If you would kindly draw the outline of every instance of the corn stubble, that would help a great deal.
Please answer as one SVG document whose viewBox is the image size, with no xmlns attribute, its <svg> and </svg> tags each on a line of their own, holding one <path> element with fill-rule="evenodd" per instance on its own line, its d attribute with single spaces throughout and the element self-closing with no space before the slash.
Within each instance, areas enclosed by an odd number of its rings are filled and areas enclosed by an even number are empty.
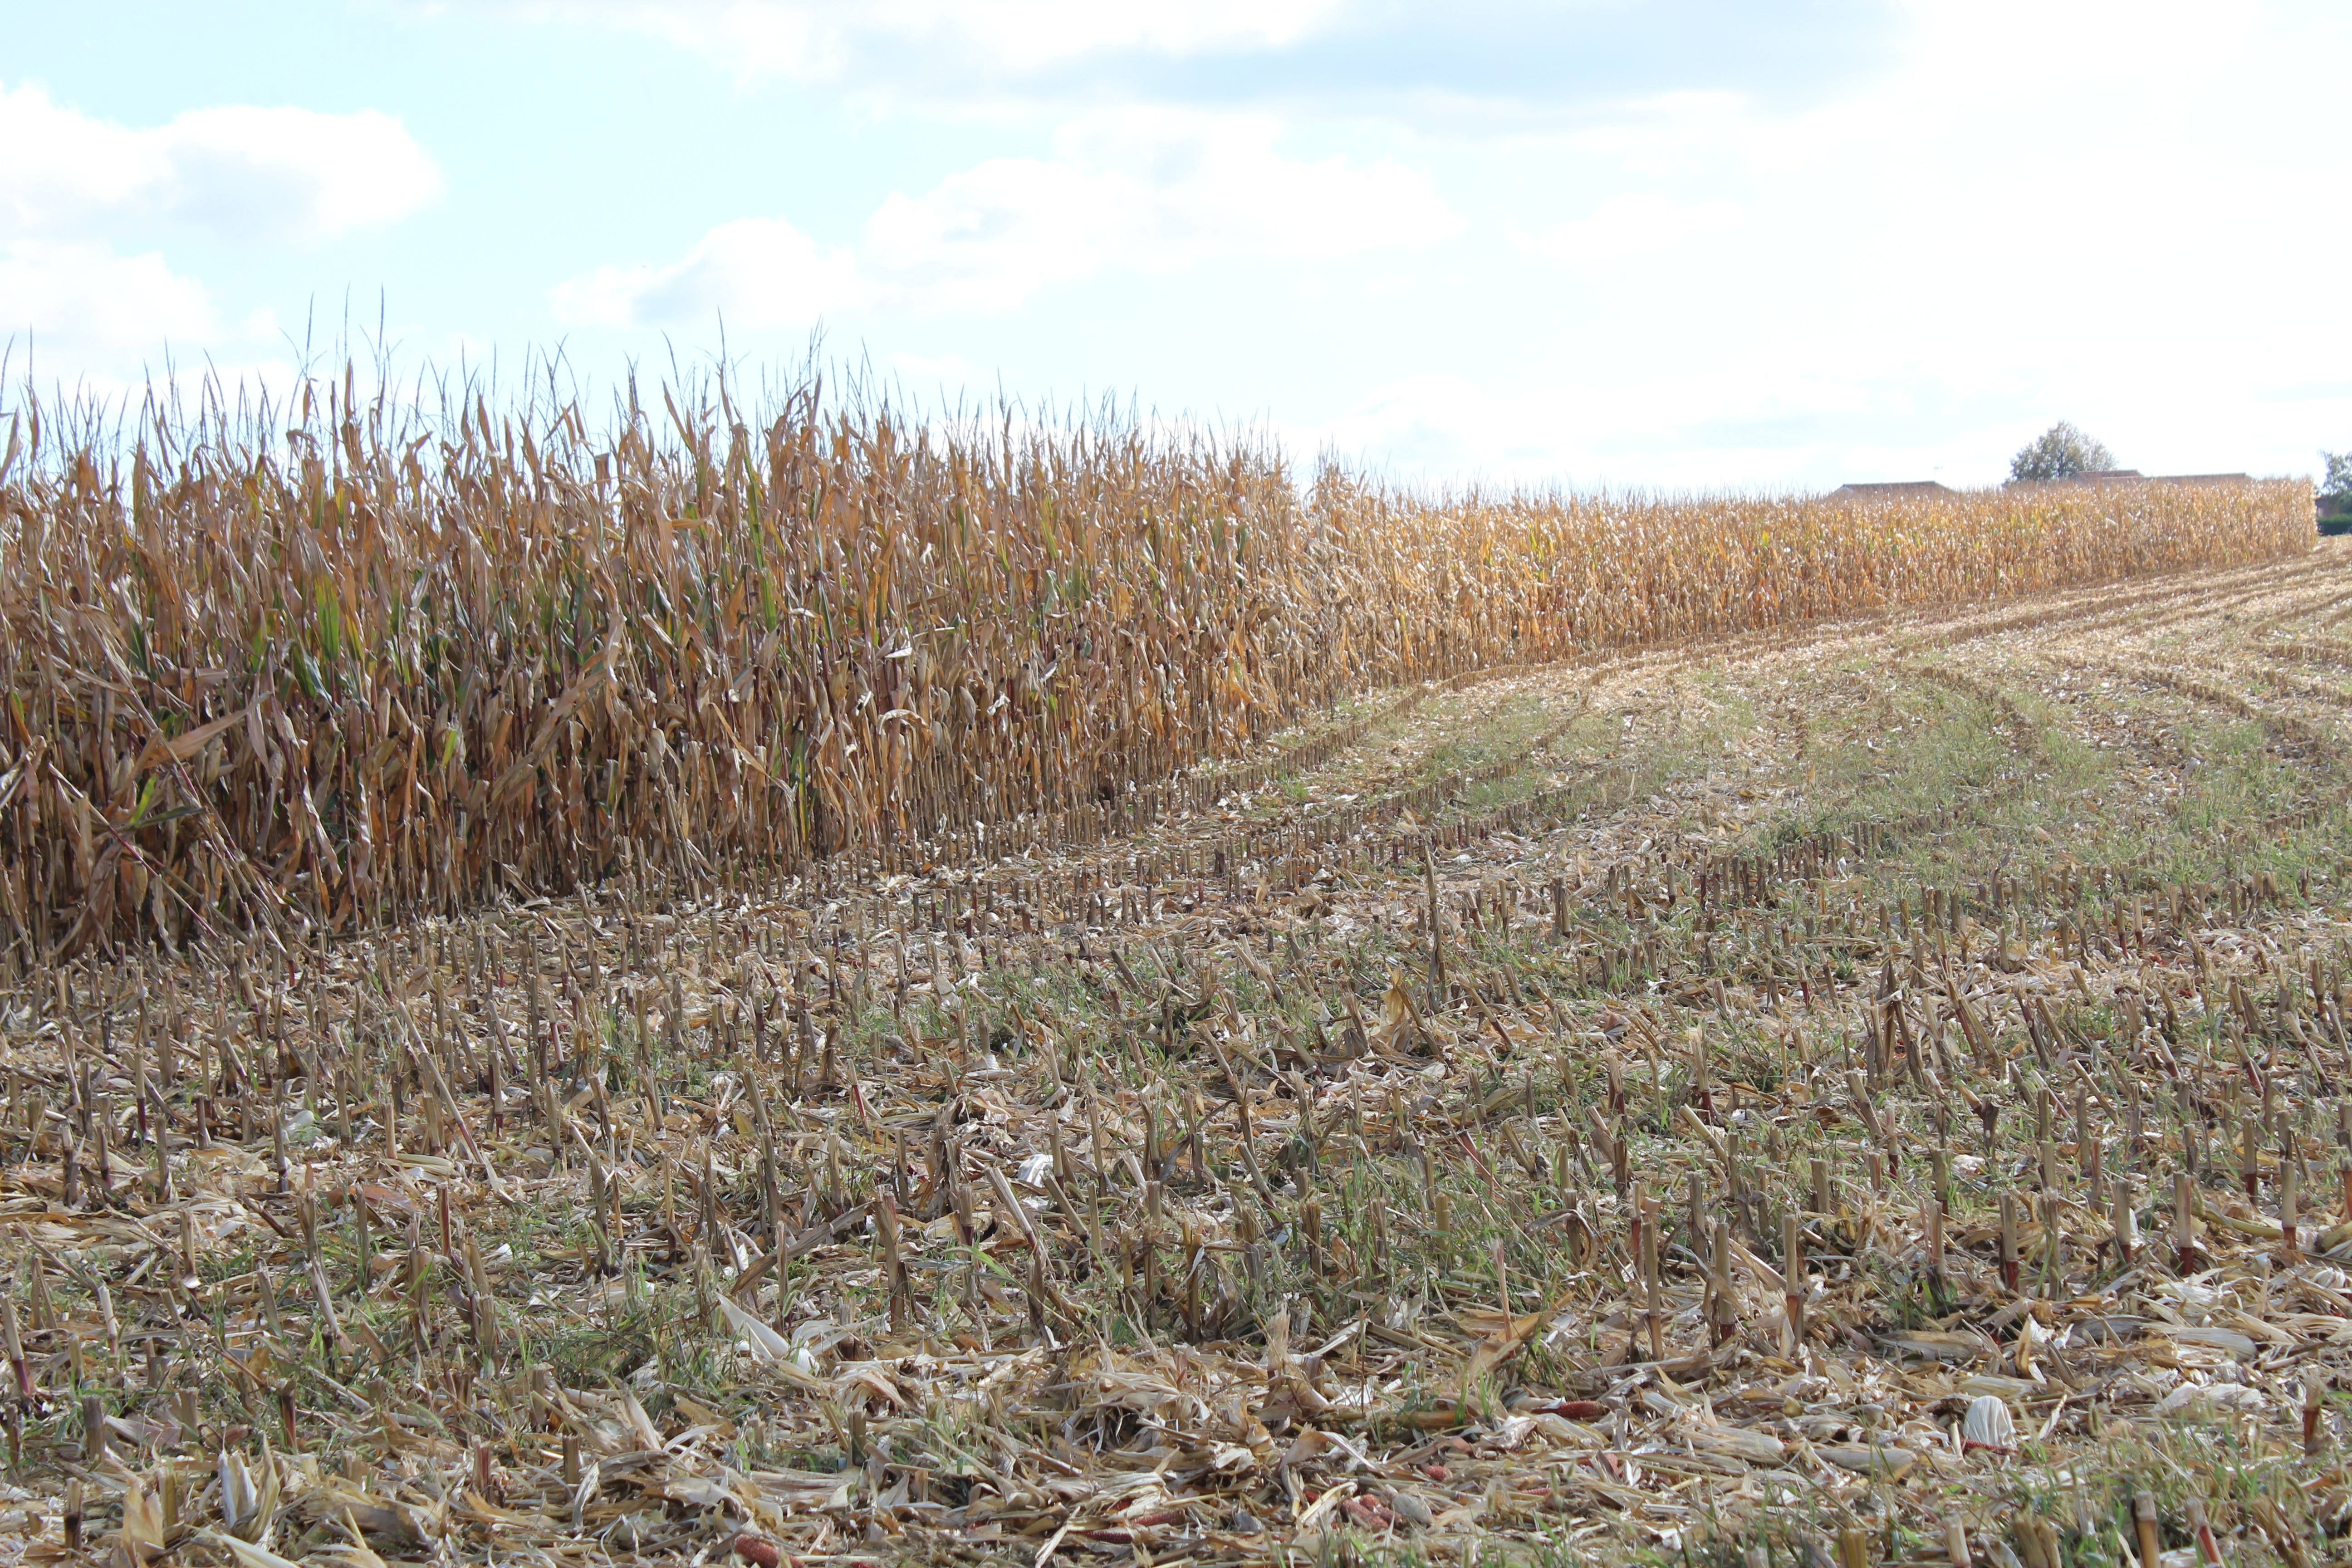
<svg viewBox="0 0 2352 1568">
<path fill-rule="evenodd" d="M 8 701 L 0 795 L 0 920 L 15 963 L 243 931 L 349 930 L 635 871 L 709 888 L 739 867 L 832 863 L 848 875 L 1131 827 L 1204 795 L 1184 774 L 1356 692 L 1620 648 L 2273 558 L 2309 549 L 2307 488 L 2123 489 L 1853 506 L 1822 500 L 1388 494 L 1327 469 L 1302 493 L 1277 451 L 1103 420 L 1045 428 L 996 415 L 941 425 L 806 384 L 755 416 L 714 385 L 676 387 L 593 441 L 577 406 L 549 399 L 500 416 L 461 394 L 428 422 L 356 395 L 351 378 L 306 385 L 291 408 L 151 405 L 124 426 L 21 400 L 0 472 L 0 685 Z"/>
</svg>

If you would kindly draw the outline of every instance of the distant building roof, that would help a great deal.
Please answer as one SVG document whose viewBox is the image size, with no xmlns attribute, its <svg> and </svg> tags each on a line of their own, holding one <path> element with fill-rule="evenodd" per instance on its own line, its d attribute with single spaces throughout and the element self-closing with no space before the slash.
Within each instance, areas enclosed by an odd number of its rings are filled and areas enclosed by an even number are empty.
<svg viewBox="0 0 2352 1568">
<path fill-rule="evenodd" d="M 2249 475 L 2242 472 L 2157 476 L 2154 482 L 2183 484 L 2244 484 L 2252 482 Z"/>
<path fill-rule="evenodd" d="M 1832 494 L 1858 498 L 1885 498 L 1907 496 L 1947 495 L 1956 493 L 1937 480 L 1847 483 Z"/>
</svg>

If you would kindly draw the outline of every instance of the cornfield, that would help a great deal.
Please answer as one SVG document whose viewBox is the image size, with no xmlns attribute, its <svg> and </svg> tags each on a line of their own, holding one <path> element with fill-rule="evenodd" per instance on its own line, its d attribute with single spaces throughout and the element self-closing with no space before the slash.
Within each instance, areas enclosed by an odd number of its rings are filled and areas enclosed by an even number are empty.
<svg viewBox="0 0 2352 1568">
<path fill-rule="evenodd" d="M 459 909 L 503 893 L 561 892 L 627 865 L 708 885 L 747 865 L 904 869 L 928 842 L 966 850 L 1103 833 L 1151 817 L 1202 763 L 1236 754 L 1355 693 L 1632 647 L 2278 558 L 2311 548 L 2309 487 L 2138 488 L 1855 504 L 1820 499 L 1399 493 L 1328 468 L 1307 481 L 1270 445 L 1097 418 L 1039 426 L 1010 409 L 940 424 L 810 379 L 754 414 L 719 384 L 678 385 L 593 429 L 576 402 L 541 396 L 499 414 L 481 394 L 445 398 L 436 413 L 358 392 L 349 373 L 278 407 L 207 394 L 192 412 L 159 395 L 121 424 L 18 397 L 0 471 L 0 682 L 8 704 L 0 778 L 0 901 L 13 964 L 255 927 L 340 930 Z"/>
</svg>

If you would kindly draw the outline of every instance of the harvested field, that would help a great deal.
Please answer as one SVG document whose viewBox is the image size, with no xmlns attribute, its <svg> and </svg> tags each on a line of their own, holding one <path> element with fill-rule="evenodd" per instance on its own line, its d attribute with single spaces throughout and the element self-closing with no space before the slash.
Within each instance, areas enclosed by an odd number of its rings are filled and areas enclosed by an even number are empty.
<svg viewBox="0 0 2352 1568">
<path fill-rule="evenodd" d="M 984 856 L 958 837 L 896 845 L 888 875 L 830 861 L 622 870 L 478 914 L 42 966 L 6 998 L 0 1163 L 11 1481 L 0 1548 L 30 1561 L 692 1562 L 1198 1565 L 1278 1561 L 2308 1563 L 2352 1555 L 2352 644 L 2342 636 L 2347 547 L 2284 560 L 1793 630 L 1776 626 L 1391 690 L 1196 775 L 1153 816 Z"/>
</svg>

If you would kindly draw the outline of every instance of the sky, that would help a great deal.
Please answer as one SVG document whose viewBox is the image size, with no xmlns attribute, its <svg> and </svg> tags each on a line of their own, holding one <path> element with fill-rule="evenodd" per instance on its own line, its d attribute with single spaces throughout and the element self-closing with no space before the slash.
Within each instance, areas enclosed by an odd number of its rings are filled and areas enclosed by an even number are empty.
<svg viewBox="0 0 2352 1568">
<path fill-rule="evenodd" d="M 0 326 L 8 381 L 119 397 L 152 377 L 201 374 L 281 387 L 352 341 L 387 343 L 397 363 L 517 376 L 551 354 L 591 389 L 723 358 L 752 384 L 823 353 L 935 408 L 1001 394 L 1034 411 L 1118 401 L 1157 417 L 1271 433 L 1304 462 L 1321 453 L 1409 484 L 1793 491 L 1869 479 L 1996 483 L 2019 446 L 2068 418 L 2145 472 L 2314 473 L 2321 448 L 2352 449 L 2352 127 L 2341 92 L 2352 15 L 2342 0 L 464 0 L 0 2 Z"/>
</svg>

